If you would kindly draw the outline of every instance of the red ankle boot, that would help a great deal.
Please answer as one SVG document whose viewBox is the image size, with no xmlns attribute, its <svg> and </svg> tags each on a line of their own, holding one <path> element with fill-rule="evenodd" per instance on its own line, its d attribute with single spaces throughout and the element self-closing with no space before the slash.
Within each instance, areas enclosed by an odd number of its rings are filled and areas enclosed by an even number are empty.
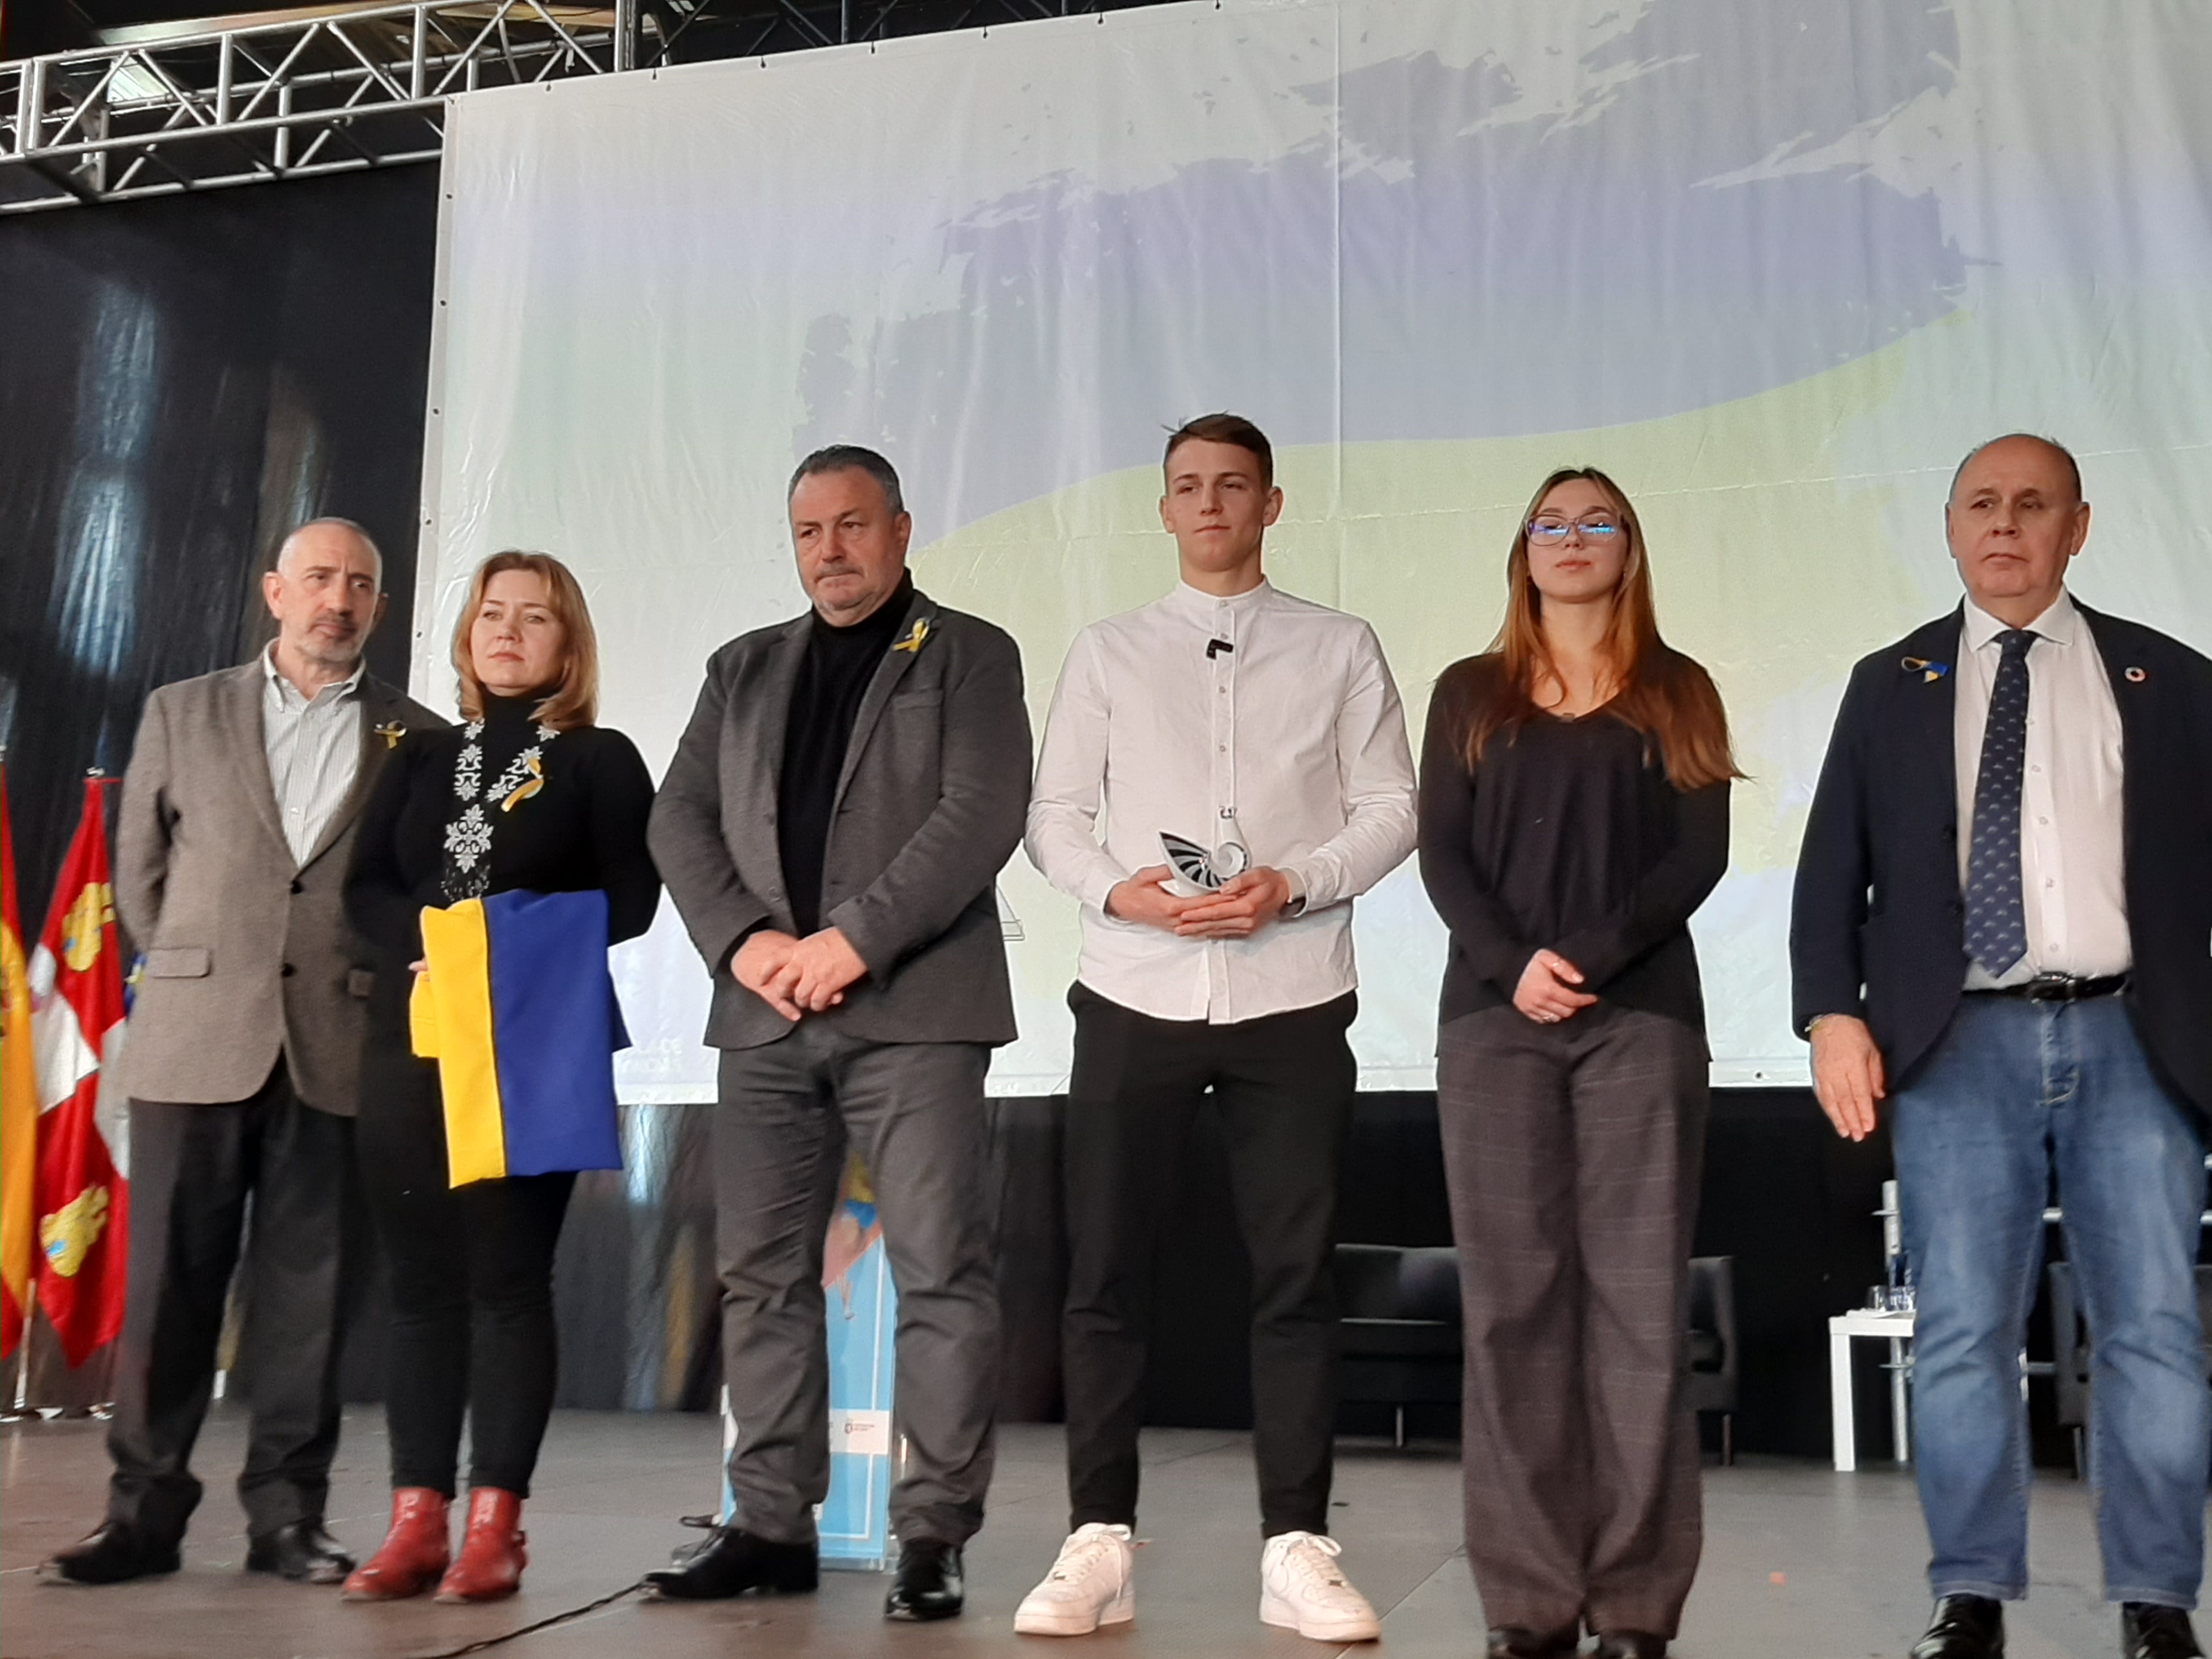
<svg viewBox="0 0 2212 1659">
<path fill-rule="evenodd" d="M 517 1526 L 523 1500 L 513 1492 L 493 1487 L 475 1487 L 470 1496 L 466 1529 L 460 1553 L 439 1584 L 435 1598 L 440 1602 L 471 1602 L 499 1600 L 515 1593 L 527 1560 L 525 1534 Z"/>
<path fill-rule="evenodd" d="M 430 1588 L 446 1570 L 451 1555 L 447 1498 L 433 1488 L 405 1487 L 394 1490 L 391 1528 L 376 1554 L 347 1577 L 341 1595 L 345 1601 L 378 1601 L 412 1597 Z"/>
</svg>

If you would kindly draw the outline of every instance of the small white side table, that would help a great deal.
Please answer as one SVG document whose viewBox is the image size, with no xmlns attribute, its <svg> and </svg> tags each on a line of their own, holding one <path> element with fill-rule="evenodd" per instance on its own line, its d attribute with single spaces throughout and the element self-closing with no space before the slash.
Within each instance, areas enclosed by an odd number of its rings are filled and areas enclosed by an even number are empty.
<svg viewBox="0 0 2212 1659">
<path fill-rule="evenodd" d="M 1829 1318 L 1833 1452 L 1834 1468 L 1840 1473 L 1853 1472 L 1856 1467 L 1851 1347 L 1853 1338 L 1887 1340 L 1890 1344 L 1890 1389 L 1895 1460 L 1900 1466 L 1911 1462 L 1906 1348 L 1912 1337 L 1916 1316 L 1908 1312 L 1881 1312 L 1862 1310 Z"/>
</svg>

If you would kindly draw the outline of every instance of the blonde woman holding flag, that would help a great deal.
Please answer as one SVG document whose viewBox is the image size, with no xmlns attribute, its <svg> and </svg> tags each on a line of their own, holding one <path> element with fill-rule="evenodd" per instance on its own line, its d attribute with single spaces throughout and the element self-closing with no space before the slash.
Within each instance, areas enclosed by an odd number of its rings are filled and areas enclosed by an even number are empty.
<svg viewBox="0 0 2212 1659">
<path fill-rule="evenodd" d="M 453 642 L 464 726 L 404 738 L 366 812 L 346 902 L 379 957 L 363 1075 L 361 1146 L 369 1201 L 392 1265 L 393 1315 L 387 1395 L 394 1492 L 392 1530 L 376 1556 L 346 1581 L 349 1601 L 410 1597 L 436 1585 L 440 1601 L 486 1601 L 514 1594 L 526 1561 L 519 1520 L 553 1401 L 558 1349 L 550 1291 L 553 1258 L 577 1169 L 616 1164 L 611 1073 L 603 1061 L 553 1074 L 529 1065 L 525 1044 L 501 1044 L 512 1020 L 556 1037 L 544 1017 L 548 997 L 597 998 L 599 1032 L 612 1020 L 603 951 L 649 926 L 660 886 L 644 841 L 653 785 L 629 738 L 596 725 L 596 643 L 580 586 L 550 555 L 509 551 L 493 556 L 476 572 Z M 591 1086 L 599 1091 L 598 1152 L 521 1154 Z M 463 1548 L 452 1562 L 448 1520 L 464 1417 L 471 1422 L 471 1498 Z M 435 995 L 472 967 L 494 1030 L 467 1032 L 453 1017 L 463 999 Z M 506 933 L 563 914 L 568 922 L 556 949 L 502 953 Z M 460 1052 L 471 1039 L 478 1047 L 472 1080 Z M 592 901 L 548 905 L 537 896 L 581 896 Z M 587 940 L 574 925 L 588 910 Z"/>
</svg>

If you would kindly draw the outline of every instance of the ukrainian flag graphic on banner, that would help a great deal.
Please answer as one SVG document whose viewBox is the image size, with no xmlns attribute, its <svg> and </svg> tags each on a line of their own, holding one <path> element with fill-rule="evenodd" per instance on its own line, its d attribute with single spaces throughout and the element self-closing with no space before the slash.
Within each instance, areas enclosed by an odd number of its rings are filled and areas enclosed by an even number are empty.
<svg viewBox="0 0 2212 1659">
<path fill-rule="evenodd" d="M 622 1167 L 611 1055 L 628 1043 L 607 963 L 609 910 L 604 891 L 549 894 L 513 891 L 421 912 L 426 973 L 417 978 L 410 1007 L 413 1051 L 440 1064 L 452 1186 L 507 1176 Z"/>
</svg>

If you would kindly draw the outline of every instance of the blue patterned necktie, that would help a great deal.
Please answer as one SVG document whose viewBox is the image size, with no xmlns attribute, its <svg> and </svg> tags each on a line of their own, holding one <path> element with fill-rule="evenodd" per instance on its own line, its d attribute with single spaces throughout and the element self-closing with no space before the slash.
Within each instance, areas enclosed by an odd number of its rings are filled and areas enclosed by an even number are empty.
<svg viewBox="0 0 2212 1659">
<path fill-rule="evenodd" d="M 1977 779 L 1966 894 L 1966 942 L 1972 959 L 1994 978 L 2001 978 L 2027 954 L 2027 934 L 2021 860 L 2022 788 L 2030 684 L 2027 653 L 2038 636 L 2032 630 L 2010 629 L 1999 635 L 2002 653 L 1992 686 Z"/>
</svg>

